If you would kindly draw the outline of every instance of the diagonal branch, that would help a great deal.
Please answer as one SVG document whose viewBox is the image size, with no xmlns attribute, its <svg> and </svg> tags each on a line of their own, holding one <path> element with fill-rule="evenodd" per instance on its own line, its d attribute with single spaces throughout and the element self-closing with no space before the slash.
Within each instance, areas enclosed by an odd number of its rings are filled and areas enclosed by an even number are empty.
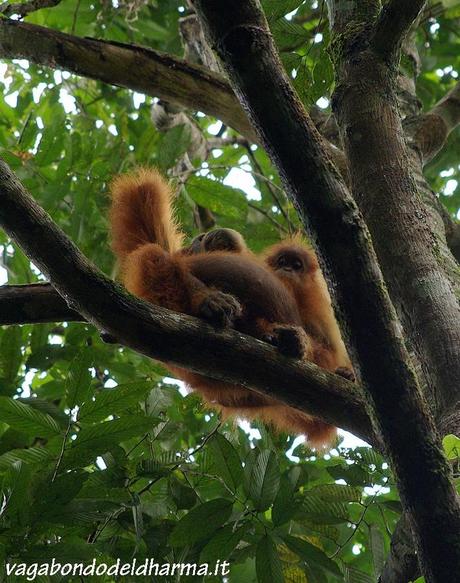
<svg viewBox="0 0 460 583">
<path fill-rule="evenodd" d="M 352 383 L 309 363 L 304 363 L 280 356 L 276 350 L 268 344 L 229 330 L 217 331 L 202 321 L 148 304 L 132 296 L 105 276 L 82 255 L 76 247 L 26 191 L 5 163 L 0 159 L 0 223 L 30 258 L 51 281 L 60 294 L 71 307 L 99 329 L 106 331 L 125 345 L 143 354 L 226 382 L 243 385 L 269 395 L 355 433 L 367 441 L 378 443 L 373 433 L 360 390 Z"/>
<path fill-rule="evenodd" d="M 374 50 L 384 59 L 396 59 L 401 43 L 424 6 L 427 0 L 389 0 L 382 9 L 374 28 L 374 32 L 371 40 L 371 44 Z"/>
</svg>

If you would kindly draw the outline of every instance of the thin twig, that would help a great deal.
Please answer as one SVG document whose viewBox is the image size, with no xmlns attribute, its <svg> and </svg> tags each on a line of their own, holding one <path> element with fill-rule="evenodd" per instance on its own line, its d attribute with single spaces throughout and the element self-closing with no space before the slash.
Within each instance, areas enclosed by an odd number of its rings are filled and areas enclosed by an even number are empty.
<svg viewBox="0 0 460 583">
<path fill-rule="evenodd" d="M 60 452 L 54 469 L 52 478 L 50 482 L 54 482 L 57 476 L 58 471 L 62 462 L 63 457 L 65 452 L 66 442 L 69 435 L 71 429 L 73 425 L 72 414 L 73 413 L 69 412 L 69 417 L 68 424 L 62 443 Z"/>
<path fill-rule="evenodd" d="M 273 217 L 271 216 L 269 212 L 259 207 L 255 204 L 251 202 L 248 202 L 248 206 L 253 209 L 255 210 L 267 218 L 270 222 L 284 233 L 289 235 L 289 230 L 280 223 Z"/>
</svg>

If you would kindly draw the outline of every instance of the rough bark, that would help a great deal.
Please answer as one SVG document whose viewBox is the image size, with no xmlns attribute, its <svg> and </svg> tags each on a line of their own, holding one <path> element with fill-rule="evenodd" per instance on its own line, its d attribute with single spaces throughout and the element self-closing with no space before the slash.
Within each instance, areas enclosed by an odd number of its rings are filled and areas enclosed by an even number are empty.
<svg viewBox="0 0 460 583">
<path fill-rule="evenodd" d="M 405 67 L 400 67 L 396 82 L 396 96 L 409 149 L 410 167 L 417 184 L 418 191 L 427 213 L 427 221 L 436 237 L 442 242 L 439 246 L 440 258 L 446 271 L 451 277 L 455 279 L 458 268 L 445 246 L 445 239 L 456 259 L 460 262 L 460 229 L 430 187 L 423 174 L 423 165 L 436 154 L 445 142 L 450 132 L 459 122 L 455 87 L 430 111 L 425 114 L 421 113 L 421 103 L 416 94 L 416 79 L 421 69 L 421 61 L 416 40 L 416 33 L 420 14 L 401 44 L 401 51 L 405 56 Z M 412 536 L 407 520 L 403 519 L 404 526 L 399 525 L 394 533 L 390 552 L 382 574 L 382 582 L 391 583 L 400 583 L 416 579 L 420 570 Z M 460 426 L 458 413 L 453 412 L 439 420 L 439 428 L 442 435 L 449 433 L 458 435 Z M 431 367 L 429 363 L 420 361 L 413 350 L 412 356 L 422 379 L 430 379 Z M 365 10 L 364 24 L 370 20 L 369 12 Z M 406 64 L 413 64 L 410 70 Z M 407 21 L 404 29 L 408 31 Z"/>
<path fill-rule="evenodd" d="M 345 186 L 327 160 L 321 139 L 294 93 L 282 68 L 260 7 L 256 1 L 216 0 L 211 3 L 204 0 L 194 0 L 194 5 L 204 24 L 211 43 L 221 58 L 236 92 L 247 111 L 263 143 L 277 167 L 309 233 L 320 248 L 327 277 L 334 280 L 336 304 L 342 307 L 350 342 L 358 357 L 365 386 L 369 391 L 379 427 L 395 470 L 403 503 L 411 516 L 428 579 L 437 582 L 446 581 L 446 553 L 450 563 L 460 567 L 460 551 L 458 543 L 460 528 L 460 507 L 450 478 L 451 472 L 443 456 L 439 440 L 409 361 L 408 356 L 371 247 L 367 230 L 357 209 Z M 441 530 L 446 534 L 441 544 L 438 534 Z"/>
<path fill-rule="evenodd" d="M 281 356 L 268 344 L 229 330 L 217 331 L 202 321 L 148 304 L 132 296 L 108 278 L 87 260 L 41 207 L 37 205 L 4 162 L 0 158 L 0 224 L 47 277 L 69 306 L 98 328 L 107 332 L 121 343 L 143 354 L 223 381 L 243 385 L 278 398 L 291 405 L 353 432 L 367 441 L 376 442 L 360 391 L 354 384 L 310 363 L 304 363 Z"/>
<path fill-rule="evenodd" d="M 422 201 L 411 168 L 411 161 L 405 141 L 396 98 L 396 64 L 383 59 L 368 43 L 369 30 L 365 22 L 358 30 L 353 15 L 349 14 L 350 21 L 334 28 L 332 43 L 337 73 L 337 84 L 333 99 L 333 107 L 342 133 L 350 168 L 353 192 L 368 224 L 389 289 L 409 340 L 421 363 L 425 363 L 425 375 L 437 416 L 457 408 L 460 395 L 460 306 L 455 292 L 459 290 L 458 267 L 448 250 L 442 228 L 434 231 L 429 221 L 436 219 Z M 457 281 L 448 275 L 441 264 L 441 258 L 450 263 L 450 272 L 457 270 Z"/>
<path fill-rule="evenodd" d="M 337 82 L 333 106 L 341 131 L 350 167 L 352 188 L 369 226 L 391 295 L 405 328 L 411 346 L 415 351 L 431 392 L 432 400 L 439 417 L 458 407 L 460 372 L 460 311 L 454 288 L 458 285 L 458 267 L 447 248 L 441 217 L 434 205 L 427 203 L 431 195 L 422 174 L 422 160 L 406 147 L 397 101 L 397 60 L 401 37 L 409 28 L 423 3 L 389 3 L 376 20 L 375 13 L 376 2 L 370 2 L 371 8 L 350 10 L 344 17 L 341 2 L 329 2 L 333 25 L 332 47 L 337 73 Z M 413 530 L 422 553 L 427 581 L 449 581 L 451 565 L 460 561 L 458 546 L 459 526 L 447 534 L 442 543 L 427 532 L 431 542 L 420 540 L 420 532 L 416 526 Z M 415 561 L 415 554 L 408 547 L 395 544 L 386 567 L 385 575 L 388 581 L 399 581 L 397 569 L 406 567 Z M 448 569 L 444 543 L 449 542 L 452 563 Z M 450 508 L 446 501 L 446 512 L 458 513 L 457 502 Z M 438 560 L 427 559 L 427 553 L 438 554 Z M 401 23 L 396 21 L 399 8 Z M 419 188 L 424 188 L 422 201 Z M 342 18 L 334 18 L 336 10 Z M 437 533 L 443 528 L 439 521 Z"/>
</svg>

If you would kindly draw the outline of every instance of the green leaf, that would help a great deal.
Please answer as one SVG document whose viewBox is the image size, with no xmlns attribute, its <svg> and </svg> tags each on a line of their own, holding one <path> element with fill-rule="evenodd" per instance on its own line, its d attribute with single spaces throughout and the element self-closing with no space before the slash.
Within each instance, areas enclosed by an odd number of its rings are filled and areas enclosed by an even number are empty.
<svg viewBox="0 0 460 583">
<path fill-rule="evenodd" d="M 380 503 L 380 504 L 392 511 L 398 514 L 402 514 L 403 510 L 401 502 L 397 500 L 385 500 L 381 502 Z"/>
<path fill-rule="evenodd" d="M 237 583 L 257 583 L 257 579 L 255 561 L 254 557 L 248 557 L 244 562 L 240 563 L 233 563 L 231 567 L 231 581 Z"/>
<path fill-rule="evenodd" d="M 293 81 L 293 84 L 301 99 L 304 104 L 309 107 L 313 102 L 314 100 L 312 96 L 312 85 L 313 81 L 312 74 L 304 59 L 302 60 L 299 66 L 296 71 L 296 75 Z"/>
<path fill-rule="evenodd" d="M 460 5 L 456 4 L 455 5 L 445 11 L 444 16 L 446 19 L 450 19 L 451 20 L 460 18 Z"/>
<path fill-rule="evenodd" d="M 22 165 L 22 161 L 21 159 L 16 153 L 5 150 L 2 149 L 2 154 L 1 154 L 4 161 L 14 170 L 21 167 Z"/>
<path fill-rule="evenodd" d="M 302 501 L 301 510 L 302 508 L 302 516 L 306 517 L 313 522 L 320 524 L 338 524 L 346 522 L 349 520 L 348 510 L 346 504 L 339 502 L 327 502 L 315 496 L 305 495 Z"/>
<path fill-rule="evenodd" d="M 99 554 L 97 549 L 94 544 L 89 544 L 79 538 L 67 535 L 64 542 L 37 544 L 29 548 L 28 552 L 24 554 L 24 560 L 29 563 L 50 563 L 53 559 L 61 564 L 66 563 L 88 563 Z"/>
<path fill-rule="evenodd" d="M 247 523 L 234 530 L 236 524 L 228 524 L 217 531 L 203 549 L 200 555 L 200 563 L 205 563 L 214 564 L 219 560 L 223 561 L 228 559 L 233 551 L 244 536 L 244 535 L 250 527 L 250 523 Z"/>
<path fill-rule="evenodd" d="M 327 502 L 361 502 L 361 491 L 359 488 L 340 484 L 322 484 L 308 491 L 308 496 L 316 496 Z"/>
<path fill-rule="evenodd" d="M 90 387 L 92 377 L 89 370 L 93 360 L 92 353 L 89 348 L 87 348 L 80 351 L 70 365 L 66 381 L 65 390 L 68 405 L 71 409 L 82 403 L 87 399 Z"/>
<path fill-rule="evenodd" d="M 351 465 L 337 465 L 328 467 L 327 471 L 335 480 L 340 479 L 344 479 L 350 486 L 361 486 L 373 482 L 368 472 L 362 467 L 356 464 Z"/>
<path fill-rule="evenodd" d="M 28 368 L 35 368 L 39 370 L 45 371 L 51 368 L 56 361 L 67 361 L 70 359 L 75 357 L 78 351 L 75 347 L 71 346 L 45 345 L 36 350 L 28 359 L 26 364 Z"/>
<path fill-rule="evenodd" d="M 291 51 L 300 47 L 306 45 L 311 35 L 311 32 L 307 30 L 300 25 L 285 19 L 278 19 L 271 24 L 270 28 L 278 47 L 280 51 L 290 50 Z"/>
<path fill-rule="evenodd" d="M 65 117 L 61 111 L 55 114 L 55 119 L 52 124 L 46 127 L 43 132 L 35 159 L 35 163 L 39 166 L 45 166 L 57 159 L 60 159 L 63 146 L 63 142 L 62 138 L 63 134 L 63 128 Z"/>
<path fill-rule="evenodd" d="M 169 483 L 169 487 L 172 499 L 173 499 L 178 509 L 188 509 L 192 508 L 195 504 L 197 500 L 197 495 L 195 491 L 188 485 L 179 480 L 175 476 L 171 476 Z"/>
<path fill-rule="evenodd" d="M 232 501 L 225 499 L 219 498 L 204 503 L 190 511 L 177 523 L 170 536 L 169 541 L 172 546 L 180 546 L 191 545 L 210 536 L 216 530 L 226 522 L 232 513 Z"/>
<path fill-rule="evenodd" d="M 60 434 L 60 428 L 57 422 L 49 415 L 41 412 L 14 399 L 6 397 L 0 397 L 0 419 L 16 430 L 23 432 L 35 437 L 48 437 Z"/>
<path fill-rule="evenodd" d="M 47 344 L 49 335 L 51 332 L 52 325 L 48 324 L 38 324 L 33 326 L 30 341 L 30 348 L 33 354 L 35 352 Z"/>
<path fill-rule="evenodd" d="M 457 459 L 460 455 L 460 440 L 456 435 L 450 434 L 444 437 L 442 442 L 445 454 L 448 459 Z"/>
<path fill-rule="evenodd" d="M 375 583 L 375 579 L 366 573 L 356 568 L 345 565 L 344 568 L 345 576 L 345 580 L 344 578 L 345 583 Z"/>
<path fill-rule="evenodd" d="M 59 476 L 53 482 L 46 480 L 40 487 L 36 495 L 39 506 L 35 509 L 39 518 L 45 514 L 58 514 L 66 504 L 75 498 L 85 482 L 88 478 L 89 474 L 85 472 L 70 471 Z"/>
<path fill-rule="evenodd" d="M 77 439 L 73 442 L 72 449 L 75 450 L 82 448 L 88 449 L 95 445 L 117 443 L 148 432 L 158 423 L 158 419 L 137 415 L 130 415 L 101 423 L 93 426 L 83 427 L 77 435 Z"/>
<path fill-rule="evenodd" d="M 385 549 L 384 538 L 382 533 L 377 525 L 371 524 L 369 527 L 369 540 L 372 557 L 375 578 L 378 579 L 382 571 L 385 561 Z"/>
<path fill-rule="evenodd" d="M 377 452 L 374 448 L 368 447 L 358 447 L 349 451 L 346 457 L 349 459 L 356 461 L 362 465 L 362 463 L 370 465 L 374 465 L 376 468 L 380 468 L 384 460 L 381 454 Z"/>
<path fill-rule="evenodd" d="M 241 483 L 243 474 L 243 470 L 240 459 L 236 450 L 230 442 L 220 433 L 216 433 L 207 444 L 212 456 L 214 469 L 232 491 L 235 491 Z"/>
<path fill-rule="evenodd" d="M 283 539 L 288 547 L 294 552 L 303 560 L 308 564 L 316 565 L 331 575 L 343 582 L 343 576 L 337 564 L 328 557 L 320 548 L 301 538 L 289 535 L 285 535 Z"/>
<path fill-rule="evenodd" d="M 171 469 L 167 467 L 158 461 L 153 459 L 147 459 L 145 460 L 141 460 L 139 464 L 136 467 L 136 471 L 137 475 L 151 478 L 155 478 L 164 477 L 171 473 Z"/>
<path fill-rule="evenodd" d="M 256 553 L 256 570 L 258 583 L 284 583 L 284 579 L 282 571 L 282 566 L 275 543 L 268 535 L 261 538 L 257 546 Z"/>
<path fill-rule="evenodd" d="M 242 191 L 227 186 L 217 181 L 198 176 L 191 176 L 187 182 L 186 186 L 186 190 L 194 202 L 218 214 L 231 218 L 238 219 L 247 214 L 247 201 Z"/>
<path fill-rule="evenodd" d="M 32 118 L 30 114 L 26 119 L 20 135 L 20 139 L 18 141 L 18 147 L 24 152 L 33 147 L 37 136 L 39 132 L 39 129 L 36 123 L 36 120 Z"/>
<path fill-rule="evenodd" d="M 275 20 L 295 10 L 302 4 L 304 0 L 262 0 L 262 6 L 266 16 L 268 20 Z"/>
<path fill-rule="evenodd" d="M 105 389 L 96 395 L 95 400 L 87 401 L 80 407 L 78 419 L 87 422 L 94 422 L 102 420 L 106 418 L 110 415 L 117 415 L 122 413 L 131 407 L 137 405 L 149 392 L 154 384 L 150 381 L 139 381 L 120 385 L 112 389 Z"/>
<path fill-rule="evenodd" d="M 49 451 L 43 448 L 37 447 L 33 447 L 28 449 L 17 449 L 9 451 L 0 456 L 0 471 L 4 470 L 18 461 L 22 461 L 26 464 L 35 464 L 44 466 L 52 457 Z"/>
<path fill-rule="evenodd" d="M 323 53 L 320 60 L 316 62 L 313 72 L 313 83 L 311 87 L 310 95 L 312 101 L 315 101 L 321 97 L 329 95 L 331 91 L 334 81 L 334 72 L 332 63 L 327 53 Z"/>
<path fill-rule="evenodd" d="M 296 510 L 296 505 L 294 501 L 294 487 L 290 479 L 285 474 L 281 478 L 280 486 L 272 508 L 272 522 L 277 526 L 284 524 L 292 518 Z"/>
<path fill-rule="evenodd" d="M 254 503 L 257 510 L 263 511 L 269 508 L 273 503 L 277 494 L 280 482 L 280 471 L 276 454 L 270 450 L 266 450 L 258 454 L 254 463 L 245 465 L 245 488 L 248 495 Z"/>
<path fill-rule="evenodd" d="M 13 524 L 25 525 L 28 521 L 30 508 L 30 502 L 29 489 L 31 477 L 30 467 L 21 461 L 17 461 L 6 471 L 1 485 L 1 489 L 3 501 L 6 505 L 2 510 L 2 514 L 6 514 Z"/>
</svg>

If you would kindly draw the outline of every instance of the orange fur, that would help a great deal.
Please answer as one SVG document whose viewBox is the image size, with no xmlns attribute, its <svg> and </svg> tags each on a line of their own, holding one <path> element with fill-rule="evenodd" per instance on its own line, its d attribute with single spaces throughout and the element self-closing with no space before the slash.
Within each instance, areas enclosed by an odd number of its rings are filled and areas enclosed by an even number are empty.
<svg viewBox="0 0 460 583">
<path fill-rule="evenodd" d="M 318 345 L 301 329 L 308 312 L 308 306 L 303 304 L 296 291 L 249 251 L 240 235 L 236 247 L 228 251 L 218 249 L 219 241 L 212 242 L 218 248 L 208 253 L 197 244 L 196 248 L 182 248 L 183 235 L 178 228 L 173 217 L 171 189 L 156 170 L 140 170 L 133 174 L 120 177 L 113 181 L 111 214 L 113 250 L 121 262 L 123 280 L 128 290 L 147 301 L 176 311 L 217 321 L 222 325 L 231 325 L 240 331 L 261 339 L 280 334 L 279 342 L 288 337 L 287 348 L 301 358 L 318 361 Z M 305 434 L 312 445 L 321 446 L 331 442 L 335 435 L 335 428 L 313 417 L 270 398 L 242 387 L 214 380 L 166 363 L 172 372 L 202 395 L 207 403 L 222 412 L 223 417 L 236 416 L 251 419 L 258 418 L 280 430 Z M 322 312 L 319 303 L 315 311 Z"/>
<path fill-rule="evenodd" d="M 117 177 L 111 185 L 112 201 L 110 220 L 112 229 L 112 247 L 116 255 L 122 260 L 141 245 L 147 243 L 157 243 L 164 251 L 175 252 L 182 248 L 183 236 L 176 224 L 172 209 L 173 194 L 170 187 L 158 171 L 151 169 L 139 169 L 136 173 Z M 161 217 L 161 222 L 157 221 Z"/>
<path fill-rule="evenodd" d="M 265 260 L 267 264 L 276 274 L 294 297 L 300 313 L 302 322 L 308 334 L 312 336 L 317 342 L 316 353 L 313 361 L 320 366 L 329 370 L 334 371 L 340 367 L 351 368 L 351 364 L 333 311 L 331 300 L 324 277 L 321 271 L 314 251 L 303 242 L 300 236 L 276 244 L 265 251 Z M 305 271 L 293 274 L 276 268 L 276 259 L 282 254 L 288 254 L 302 259 L 306 267 Z"/>
</svg>

